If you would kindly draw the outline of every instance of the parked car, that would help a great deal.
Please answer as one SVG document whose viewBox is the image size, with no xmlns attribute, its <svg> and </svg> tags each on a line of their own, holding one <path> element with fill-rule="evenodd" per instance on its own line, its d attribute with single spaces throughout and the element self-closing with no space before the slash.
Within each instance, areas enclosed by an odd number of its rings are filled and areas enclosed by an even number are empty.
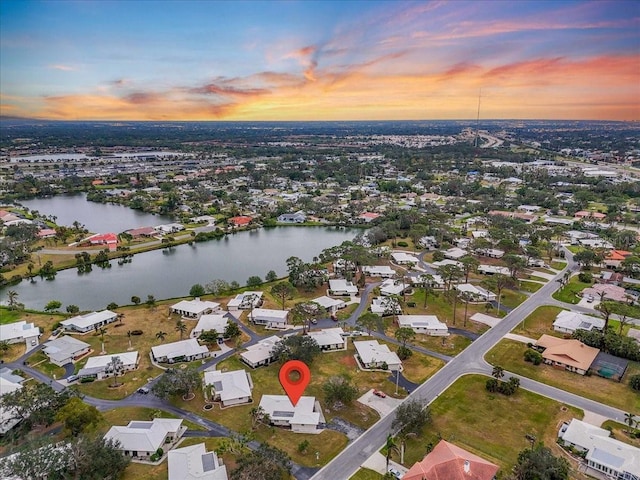
<svg viewBox="0 0 640 480">
<path fill-rule="evenodd" d="M 401 479 L 402 478 L 403 474 L 399 472 L 399 471 L 392 467 L 390 467 L 388 471 L 390 473 L 397 479 Z"/>
<path fill-rule="evenodd" d="M 311 321 L 310 322 L 313 324 L 317 324 L 317 322 L 318 324 L 317 319 L 313 318 L 309 320 Z"/>
<path fill-rule="evenodd" d="M 382 391 L 375 389 L 373 390 L 373 394 L 381 398 L 386 398 L 386 394 Z"/>
<path fill-rule="evenodd" d="M 79 375 L 74 375 L 76 374 L 72 375 L 71 375 L 66 378 L 67 382 L 69 383 L 77 381 L 79 379 Z"/>
<path fill-rule="evenodd" d="M 31 346 L 36 346 L 37 344 L 37 340 L 33 339 L 32 341 L 31 339 Z"/>
<path fill-rule="evenodd" d="M 587 296 L 587 302 L 589 303 L 593 303 L 594 299 L 594 296 L 590 294 L 590 295 Z"/>
<path fill-rule="evenodd" d="M 137 389 L 137 392 L 141 394 L 148 394 L 150 392 L 149 388 L 145 387 L 141 387 Z"/>
</svg>

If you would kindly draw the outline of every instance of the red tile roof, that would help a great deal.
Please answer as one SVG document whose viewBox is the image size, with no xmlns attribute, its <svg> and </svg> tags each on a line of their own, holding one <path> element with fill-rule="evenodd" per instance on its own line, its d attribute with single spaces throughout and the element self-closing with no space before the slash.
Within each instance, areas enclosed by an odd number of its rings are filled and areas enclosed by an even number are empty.
<svg viewBox="0 0 640 480">
<path fill-rule="evenodd" d="M 242 226 L 247 225 L 251 222 L 252 218 L 248 216 L 235 216 L 237 217 L 232 217 L 227 220 L 237 226 Z"/>
<path fill-rule="evenodd" d="M 422 461 L 415 463 L 403 477 L 403 480 L 492 480 L 498 471 L 499 467 L 463 449 L 445 441 L 441 440 L 436 446 Z"/>
</svg>

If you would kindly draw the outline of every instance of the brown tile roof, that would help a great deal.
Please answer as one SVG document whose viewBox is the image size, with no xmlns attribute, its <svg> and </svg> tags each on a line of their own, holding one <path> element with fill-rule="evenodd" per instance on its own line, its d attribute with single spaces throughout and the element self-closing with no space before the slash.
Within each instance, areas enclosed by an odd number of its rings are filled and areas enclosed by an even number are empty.
<svg viewBox="0 0 640 480">
<path fill-rule="evenodd" d="M 575 339 L 564 339 L 555 337 L 548 335 L 542 335 L 535 345 L 546 349 L 542 354 L 543 358 L 566 365 L 583 370 L 588 370 L 598 354 L 600 349 L 588 346 Z"/>
<path fill-rule="evenodd" d="M 451 443 L 441 440 L 436 446 L 422 461 L 415 463 L 403 477 L 403 480 L 492 480 L 498 471 L 499 467 Z"/>
</svg>

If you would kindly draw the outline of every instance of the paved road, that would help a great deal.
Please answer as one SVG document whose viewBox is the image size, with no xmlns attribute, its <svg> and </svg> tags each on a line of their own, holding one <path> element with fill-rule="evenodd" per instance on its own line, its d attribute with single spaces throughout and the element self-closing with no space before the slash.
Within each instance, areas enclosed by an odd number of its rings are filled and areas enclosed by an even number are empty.
<svg viewBox="0 0 640 480">
<path fill-rule="evenodd" d="M 491 366 L 484 361 L 484 355 L 508 333 L 538 307 L 549 303 L 550 296 L 561 285 L 555 280 L 561 278 L 566 269 L 574 271 L 578 268 L 569 253 L 567 257 L 568 263 L 564 270 L 557 274 L 554 278 L 532 295 L 523 303 L 514 309 L 495 326 L 490 329 L 457 356 L 451 360 L 432 377 L 416 389 L 408 398 L 421 400 L 430 403 L 449 387 L 453 382 L 463 375 L 475 373 L 491 375 Z M 394 415 L 390 414 L 380 420 L 359 438 L 349 445 L 336 457 L 316 474 L 312 479 L 345 479 L 353 475 L 372 454 L 381 448 L 385 438 L 390 431 Z M 563 402 L 613 418 L 620 418 L 620 411 L 526 378 L 520 377 L 522 387 Z"/>
</svg>

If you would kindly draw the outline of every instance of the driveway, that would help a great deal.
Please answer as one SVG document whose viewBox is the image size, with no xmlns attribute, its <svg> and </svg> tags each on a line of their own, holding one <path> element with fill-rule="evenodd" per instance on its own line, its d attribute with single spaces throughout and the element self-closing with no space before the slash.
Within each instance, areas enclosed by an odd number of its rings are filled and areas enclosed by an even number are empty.
<svg viewBox="0 0 640 480">
<path fill-rule="evenodd" d="M 382 418 L 392 412 L 403 400 L 393 398 L 389 396 L 385 398 L 381 398 L 373 394 L 373 388 L 359 398 L 357 401 L 372 408 L 378 412 Z"/>
</svg>

